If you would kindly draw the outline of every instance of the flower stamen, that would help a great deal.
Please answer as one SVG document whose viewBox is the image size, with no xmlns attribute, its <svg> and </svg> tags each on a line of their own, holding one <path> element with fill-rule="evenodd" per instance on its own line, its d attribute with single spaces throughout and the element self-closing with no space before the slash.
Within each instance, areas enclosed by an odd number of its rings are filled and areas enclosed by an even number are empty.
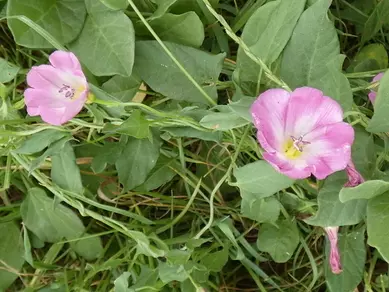
<svg viewBox="0 0 389 292">
<path fill-rule="evenodd" d="M 69 86 L 70 85 L 63 84 L 63 88 L 62 86 L 59 90 L 58 93 L 64 93 L 65 98 L 72 99 L 73 99 L 73 98 L 75 94 L 75 89 Z"/>
<path fill-rule="evenodd" d="M 306 145 L 312 144 L 311 143 L 307 141 L 303 141 L 303 136 L 300 136 L 298 139 L 293 136 L 291 136 L 291 138 L 293 142 L 293 147 L 299 151 L 299 152 L 303 152 L 303 147 Z"/>
</svg>

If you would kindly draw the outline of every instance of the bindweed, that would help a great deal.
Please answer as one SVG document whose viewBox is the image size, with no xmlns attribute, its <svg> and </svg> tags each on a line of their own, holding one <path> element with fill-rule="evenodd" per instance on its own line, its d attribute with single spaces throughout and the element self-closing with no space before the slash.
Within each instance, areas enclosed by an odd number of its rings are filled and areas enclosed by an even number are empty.
<svg viewBox="0 0 389 292">
<path fill-rule="evenodd" d="M 27 81 L 29 88 L 25 90 L 24 94 L 27 111 L 30 116 L 41 116 L 42 120 L 53 125 L 62 125 L 77 115 L 82 109 L 87 100 L 89 90 L 87 81 L 77 57 L 72 52 L 56 51 L 50 55 L 49 60 L 52 65 L 45 65 L 35 66 L 27 73 Z"/>
<path fill-rule="evenodd" d="M 348 176 L 348 182 L 343 186 L 348 187 L 353 187 L 357 186 L 365 181 L 361 174 L 358 172 L 352 160 L 350 160 L 345 170 Z"/>
<path fill-rule="evenodd" d="M 339 255 L 338 244 L 338 233 L 339 227 L 337 226 L 335 227 L 325 227 L 324 230 L 326 231 L 328 239 L 330 243 L 330 248 L 329 263 L 332 273 L 336 274 L 340 274 L 342 272 L 340 254 Z"/>
<path fill-rule="evenodd" d="M 369 94 L 368 95 L 370 100 L 374 105 L 374 103 L 376 99 L 377 92 L 375 90 L 371 90 Z M 383 77 L 384 73 L 380 73 L 378 74 L 373 78 L 372 82 L 376 82 L 380 80 Z"/>
<path fill-rule="evenodd" d="M 254 124 L 258 130 L 257 135 L 258 141 L 265 151 L 262 156 L 278 171 L 292 178 L 297 179 L 307 178 L 312 174 L 319 179 L 323 179 L 334 172 L 345 169 L 351 157 L 351 148 L 354 138 L 354 131 L 352 127 L 343 121 L 343 112 L 339 104 L 334 100 L 326 96 L 318 89 L 307 87 L 302 87 L 291 92 L 281 89 L 270 89 L 261 94 L 253 104 L 251 110 Z"/>
</svg>

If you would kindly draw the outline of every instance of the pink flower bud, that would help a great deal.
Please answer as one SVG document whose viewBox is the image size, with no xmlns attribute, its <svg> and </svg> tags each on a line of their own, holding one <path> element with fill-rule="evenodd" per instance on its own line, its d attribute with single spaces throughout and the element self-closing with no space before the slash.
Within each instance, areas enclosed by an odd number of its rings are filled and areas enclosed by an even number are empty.
<svg viewBox="0 0 389 292">
<path fill-rule="evenodd" d="M 354 163 L 350 160 L 345 170 L 346 170 L 348 177 L 348 182 L 343 186 L 348 187 L 353 187 L 357 186 L 365 181 L 361 174 L 356 170 Z"/>
<path fill-rule="evenodd" d="M 326 227 L 324 228 L 327 234 L 330 244 L 330 249 L 329 264 L 331 268 L 332 273 L 336 274 L 340 274 L 342 272 L 340 256 L 338 248 L 338 231 L 339 227 L 337 226 L 335 227 Z"/>
</svg>

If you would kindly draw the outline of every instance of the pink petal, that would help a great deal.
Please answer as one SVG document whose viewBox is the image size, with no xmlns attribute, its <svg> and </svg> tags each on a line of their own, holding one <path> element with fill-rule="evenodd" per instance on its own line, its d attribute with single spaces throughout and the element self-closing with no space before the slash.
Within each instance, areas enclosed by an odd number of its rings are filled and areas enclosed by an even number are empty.
<svg viewBox="0 0 389 292">
<path fill-rule="evenodd" d="M 368 95 L 370 100 L 374 105 L 376 98 L 377 92 L 377 88 L 376 90 L 371 90 L 369 94 Z M 384 73 L 380 73 L 376 75 L 372 80 L 372 82 L 374 82 L 378 81 L 383 77 Z"/>
<path fill-rule="evenodd" d="M 50 90 L 45 90 L 39 89 L 27 88 L 24 93 L 25 101 L 27 108 L 45 106 L 56 107 L 60 108 L 61 107 L 65 107 L 69 101 L 65 100 L 61 98 L 57 98 L 55 97 L 56 93 Z"/>
<path fill-rule="evenodd" d="M 319 179 L 323 179 L 334 172 L 345 169 L 351 157 L 351 146 L 354 140 L 354 130 L 349 124 L 342 122 L 333 124 L 318 128 L 307 135 L 303 138 L 311 143 L 305 146 L 303 155 L 308 164 L 312 166 L 312 174 Z"/>
<path fill-rule="evenodd" d="M 50 62 L 55 68 L 60 69 L 66 71 L 82 71 L 80 63 L 76 56 L 71 52 L 61 51 L 55 51 L 50 55 L 49 60 Z"/>
<path fill-rule="evenodd" d="M 40 115 L 40 112 L 39 107 L 27 107 L 27 111 L 28 115 L 32 116 L 36 116 Z"/>
<path fill-rule="evenodd" d="M 314 88 L 306 87 L 302 87 L 293 91 L 290 97 L 290 100 L 287 111 L 286 132 L 287 135 L 292 135 L 296 137 L 303 136 L 315 129 L 325 125 L 340 122 L 343 120 L 343 112 L 339 104 L 334 100 L 323 95 L 321 91 Z"/>
<path fill-rule="evenodd" d="M 284 132 L 286 117 L 286 111 L 289 99 L 289 94 L 286 90 L 280 89 L 270 89 L 261 94 L 253 104 L 250 109 L 254 124 L 258 128 L 257 136 L 261 145 L 266 151 L 271 152 L 281 149 L 284 138 Z"/>
<path fill-rule="evenodd" d="M 380 81 L 379 80 L 383 78 L 384 73 L 380 73 L 376 75 L 372 80 L 372 82 Z"/>
<path fill-rule="evenodd" d="M 330 243 L 330 249 L 329 264 L 333 273 L 336 274 L 340 274 L 342 271 L 341 265 L 341 261 L 338 246 L 338 231 L 339 227 L 337 226 L 335 227 L 326 227 L 324 228 L 327 234 L 328 239 Z"/>
<path fill-rule="evenodd" d="M 348 182 L 343 186 L 348 187 L 353 187 L 357 186 L 365 181 L 361 174 L 358 172 L 352 160 L 351 158 L 346 168 L 346 170 L 348 177 Z"/>
<path fill-rule="evenodd" d="M 263 158 L 271 164 L 276 170 L 285 175 L 291 178 L 296 179 L 303 179 L 311 176 L 311 168 L 302 160 L 289 160 L 282 157 L 277 153 L 263 153 Z"/>
</svg>

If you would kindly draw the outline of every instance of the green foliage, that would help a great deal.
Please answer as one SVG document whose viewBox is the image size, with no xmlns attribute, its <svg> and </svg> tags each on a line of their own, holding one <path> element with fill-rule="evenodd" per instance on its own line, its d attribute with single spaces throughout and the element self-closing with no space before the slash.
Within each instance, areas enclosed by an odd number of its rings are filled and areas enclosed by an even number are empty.
<svg viewBox="0 0 389 292">
<path fill-rule="evenodd" d="M 366 129 L 370 132 L 374 133 L 381 132 L 385 132 L 389 130 L 389 119 L 387 113 L 389 106 L 389 92 L 388 88 L 389 76 L 388 70 L 384 75 L 380 81 L 381 86 L 378 87 L 378 91 L 377 96 L 375 103 L 375 109 L 374 114 L 368 125 Z"/>
<path fill-rule="evenodd" d="M 18 73 L 20 69 L 19 67 L 13 64 L 6 61 L 5 59 L 1 58 L 0 59 L 0 83 L 5 83 L 9 82 L 15 78 Z"/>
</svg>

